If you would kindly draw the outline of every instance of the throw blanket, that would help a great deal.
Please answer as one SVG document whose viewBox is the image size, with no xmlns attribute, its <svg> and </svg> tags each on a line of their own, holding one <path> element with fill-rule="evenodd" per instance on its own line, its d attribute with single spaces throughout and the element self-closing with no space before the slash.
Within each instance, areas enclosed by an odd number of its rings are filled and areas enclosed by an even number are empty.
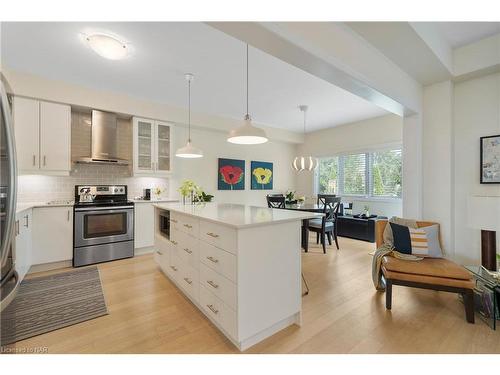
<svg viewBox="0 0 500 375">
<path fill-rule="evenodd" d="M 373 257 L 372 264 L 372 280 L 375 287 L 378 291 L 385 291 L 385 284 L 382 280 L 382 273 L 381 266 L 383 257 L 387 255 L 391 255 L 394 249 L 392 244 L 388 243 L 384 243 L 381 247 L 377 249 Z"/>
<path fill-rule="evenodd" d="M 383 236 L 384 242 L 381 247 L 377 249 L 373 257 L 372 264 L 372 280 L 375 287 L 378 291 L 385 291 L 385 284 L 382 280 L 382 269 L 381 271 L 382 260 L 384 256 L 393 256 L 397 258 L 414 261 L 424 259 L 413 255 L 401 254 L 394 249 L 392 232 L 389 222 L 384 231 Z M 398 224 L 411 227 L 412 228 L 418 228 L 417 224 L 415 220 L 393 217 L 388 221 Z"/>
</svg>

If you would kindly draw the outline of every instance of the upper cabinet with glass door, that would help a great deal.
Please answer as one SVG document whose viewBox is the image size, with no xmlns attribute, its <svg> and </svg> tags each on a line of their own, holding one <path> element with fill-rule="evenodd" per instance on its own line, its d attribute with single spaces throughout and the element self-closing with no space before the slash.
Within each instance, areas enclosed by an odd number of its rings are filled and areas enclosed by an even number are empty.
<svg viewBox="0 0 500 375">
<path fill-rule="evenodd" d="M 134 175 L 158 176 L 167 175 L 172 171 L 171 152 L 171 126 L 165 123 L 159 121 L 134 117 L 133 122 L 133 129 L 134 133 L 133 142 L 133 167 Z"/>
</svg>

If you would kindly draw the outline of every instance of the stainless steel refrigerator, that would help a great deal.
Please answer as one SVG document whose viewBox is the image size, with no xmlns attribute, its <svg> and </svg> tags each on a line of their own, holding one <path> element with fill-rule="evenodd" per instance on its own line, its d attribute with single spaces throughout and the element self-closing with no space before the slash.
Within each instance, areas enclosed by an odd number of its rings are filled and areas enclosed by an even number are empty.
<svg viewBox="0 0 500 375">
<path fill-rule="evenodd" d="M 15 295 L 19 284 L 19 278 L 15 268 L 15 237 L 14 232 L 16 207 L 17 179 L 16 157 L 14 137 L 14 133 L 11 114 L 11 107 L 7 96 L 8 84 L 1 72 L 0 73 L 0 156 L 0 234 L 1 238 L 0 251 L 0 313 L 11 302 Z"/>
</svg>

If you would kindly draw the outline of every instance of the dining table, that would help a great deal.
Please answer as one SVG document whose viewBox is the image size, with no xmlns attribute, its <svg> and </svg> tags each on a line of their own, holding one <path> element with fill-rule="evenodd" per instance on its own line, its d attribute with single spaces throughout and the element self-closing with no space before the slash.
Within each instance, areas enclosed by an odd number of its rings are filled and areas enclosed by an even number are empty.
<svg viewBox="0 0 500 375">
<path fill-rule="evenodd" d="M 285 209 L 290 210 L 310 212 L 319 213 L 323 213 L 324 205 L 320 204 L 312 203 L 285 203 Z M 309 219 L 303 219 L 302 224 L 301 242 L 303 250 L 308 253 L 309 231 Z"/>
</svg>

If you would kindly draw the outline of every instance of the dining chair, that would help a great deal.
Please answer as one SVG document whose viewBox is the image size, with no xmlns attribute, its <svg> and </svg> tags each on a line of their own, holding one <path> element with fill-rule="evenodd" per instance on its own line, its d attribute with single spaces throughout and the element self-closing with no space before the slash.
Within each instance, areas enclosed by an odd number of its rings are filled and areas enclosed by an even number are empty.
<svg viewBox="0 0 500 375">
<path fill-rule="evenodd" d="M 328 239 L 329 245 L 332 245 L 332 237 L 334 238 L 337 249 L 339 250 L 337 235 L 337 227 L 336 223 L 341 202 L 341 197 L 336 197 L 331 196 L 327 197 L 324 197 L 323 212 L 324 215 L 322 219 L 313 219 L 309 221 L 309 230 L 317 233 L 317 243 L 320 238 L 323 249 L 323 252 L 326 253 L 326 238 Z"/>
<path fill-rule="evenodd" d="M 315 202 L 319 205 L 324 205 L 325 203 L 325 198 L 337 197 L 336 196 L 335 194 L 317 194 L 317 202 Z"/>
<path fill-rule="evenodd" d="M 269 208 L 277 208 L 284 209 L 285 207 L 285 198 L 283 195 L 279 196 L 268 195 L 266 198 L 267 199 L 267 203 Z"/>
</svg>

